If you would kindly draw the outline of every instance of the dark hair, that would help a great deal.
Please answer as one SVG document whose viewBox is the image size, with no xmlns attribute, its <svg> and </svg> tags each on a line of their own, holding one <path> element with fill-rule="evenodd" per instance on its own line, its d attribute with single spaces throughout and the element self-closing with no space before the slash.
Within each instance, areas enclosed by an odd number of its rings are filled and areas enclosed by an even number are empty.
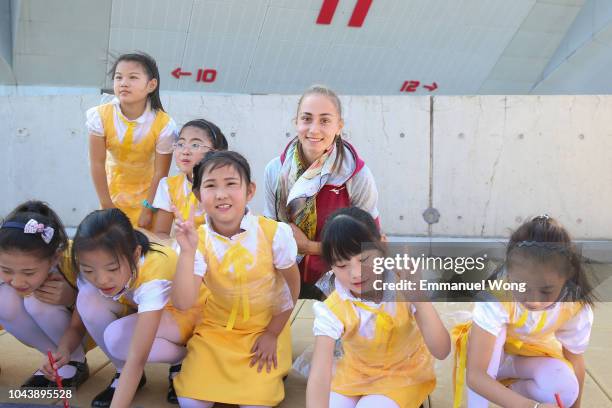
<svg viewBox="0 0 612 408">
<path fill-rule="evenodd" d="M 137 264 L 134 259 L 133 255 L 137 247 L 141 247 L 143 256 L 150 251 L 155 251 L 152 247 L 153 243 L 141 232 L 134 229 L 128 217 L 119 209 L 113 208 L 93 211 L 85 217 L 78 227 L 73 241 L 72 252 L 72 262 L 76 271 L 80 271 L 78 258 L 79 254 L 86 251 L 101 249 L 105 250 L 112 254 L 118 258 L 123 257 L 127 260 L 133 273 L 137 272 Z"/>
<path fill-rule="evenodd" d="M 240 154 L 234 151 L 223 150 L 225 151 L 209 151 L 200 162 L 194 166 L 193 175 L 193 185 L 192 190 L 197 199 L 200 200 L 200 196 L 199 192 L 203 177 L 205 171 L 210 171 L 227 166 L 233 168 L 239 173 L 242 180 L 248 185 L 251 183 L 251 174 L 250 167 L 246 159 Z"/>
<path fill-rule="evenodd" d="M 535 217 L 524 223 L 511 235 L 506 253 L 507 268 L 509 270 L 519 257 L 535 260 L 541 263 L 556 261 L 561 265 L 560 270 L 568 280 L 567 284 L 569 300 L 592 305 L 595 299 L 591 285 L 587 278 L 582 262 L 581 257 L 568 232 L 559 222 L 547 215 Z"/>
<path fill-rule="evenodd" d="M 381 235 L 375 221 L 369 213 L 357 207 L 348 207 L 337 210 L 331 214 L 325 223 L 322 233 L 322 258 L 327 264 L 332 265 L 336 262 L 342 260 L 347 260 L 367 249 L 375 249 L 384 254 L 386 253 L 386 246 L 381 240 Z"/>
<path fill-rule="evenodd" d="M 66 249 L 68 245 L 68 239 L 63 225 L 59 217 L 46 203 L 35 200 L 31 200 L 23 203 L 16 207 L 2 222 L 2 226 L 0 229 L 0 250 L 7 251 L 12 249 L 27 252 L 32 252 L 43 258 L 51 258 L 57 254 L 57 252 Z M 25 224 L 32 219 L 54 229 L 53 237 L 48 244 L 43 240 L 40 233 L 30 234 L 24 233 Z"/>
<path fill-rule="evenodd" d="M 342 109 L 341 102 L 337 94 L 330 88 L 324 85 L 311 85 L 301 96 L 298 101 L 298 106 L 296 112 L 296 121 L 299 113 L 302 102 L 307 96 L 314 95 L 321 95 L 326 97 L 333 103 L 337 110 L 339 118 L 342 119 Z M 344 159 L 344 148 L 343 150 L 344 143 L 341 134 L 336 135 L 334 140 L 336 152 L 336 158 L 330 171 L 334 172 L 340 167 Z M 298 138 L 297 143 L 298 153 L 303 163 L 304 161 L 304 155 Z"/>
<path fill-rule="evenodd" d="M 160 97 L 159 88 L 160 90 L 160 77 L 158 68 L 155 59 L 149 55 L 138 50 L 137 52 L 124 54 L 120 55 L 115 61 L 109 73 L 114 81 L 115 72 L 120 61 L 129 61 L 139 63 L 144 69 L 149 79 L 157 79 L 157 87 L 149 95 L 151 105 L 151 109 L 164 111 Z"/>
<path fill-rule="evenodd" d="M 212 122 L 206 120 L 202 118 L 189 121 L 183 125 L 179 134 L 182 133 L 185 128 L 189 127 L 193 127 L 198 128 L 204 131 L 212 142 L 213 149 L 219 151 L 228 149 L 228 143 L 226 138 L 219 127 Z"/>
</svg>

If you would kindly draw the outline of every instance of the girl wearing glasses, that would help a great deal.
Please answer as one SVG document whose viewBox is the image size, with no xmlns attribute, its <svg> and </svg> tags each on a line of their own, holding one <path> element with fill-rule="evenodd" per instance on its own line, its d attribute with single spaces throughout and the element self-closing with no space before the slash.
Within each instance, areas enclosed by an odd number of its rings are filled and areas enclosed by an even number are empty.
<svg viewBox="0 0 612 408">
<path fill-rule="evenodd" d="M 455 408 L 461 404 L 464 370 L 468 386 L 467 403 L 468 408 L 488 407 L 488 401 L 504 407 L 556 408 L 556 393 L 566 407 L 579 407 L 585 374 L 584 353 L 588 345 L 593 319 L 593 296 L 578 254 L 567 231 L 555 220 L 547 216 L 539 216 L 523 224 L 511 237 L 507 250 L 506 279 L 511 282 L 525 283 L 526 290 L 509 294 L 510 298 L 499 301 L 477 303 L 473 312 L 473 322 L 456 327 L 453 332 L 456 343 L 456 373 Z"/>
<path fill-rule="evenodd" d="M 152 206 L 158 210 L 153 227 L 153 232 L 163 239 L 168 239 L 174 219 L 173 207 L 182 214 L 183 219 L 188 219 L 192 208 L 194 209 L 194 220 L 196 229 L 204 222 L 204 213 L 199 207 L 198 201 L 192 192 L 193 170 L 194 166 L 200 162 L 208 151 L 228 150 L 228 144 L 224 135 L 217 125 L 204 119 L 198 119 L 187 122 L 181 129 L 178 140 L 173 144 L 175 161 L 180 173 L 174 176 L 161 178 Z"/>
<path fill-rule="evenodd" d="M 164 110 L 159 95 L 160 76 L 155 60 L 147 54 L 141 53 L 123 54 L 116 60 L 112 69 L 113 86 L 115 97 L 112 102 L 91 108 L 87 112 L 87 126 L 89 133 L 89 149 L 91 173 L 101 208 L 119 208 L 128 216 L 133 225 L 148 229 L 151 229 L 154 209 L 150 203 L 153 199 L 160 179 L 168 174 L 172 158 L 172 142 L 176 137 L 176 124 Z"/>
</svg>

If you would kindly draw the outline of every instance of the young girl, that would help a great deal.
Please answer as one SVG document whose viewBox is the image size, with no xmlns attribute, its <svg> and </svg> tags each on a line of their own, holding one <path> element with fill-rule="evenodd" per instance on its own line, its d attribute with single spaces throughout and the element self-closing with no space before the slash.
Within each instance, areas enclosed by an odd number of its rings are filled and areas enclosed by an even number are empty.
<svg viewBox="0 0 612 408">
<path fill-rule="evenodd" d="M 330 216 L 324 228 L 322 240 L 322 255 L 331 266 L 335 277 L 335 291 L 323 302 L 316 302 L 313 306 L 315 317 L 314 324 L 315 346 L 306 394 L 307 408 L 331 407 L 336 408 L 372 407 L 379 408 L 396 408 L 419 407 L 436 386 L 432 355 L 439 359 L 444 359 L 450 351 L 450 338 L 432 304 L 427 302 L 412 303 L 401 301 L 396 296 L 375 291 L 373 281 L 381 278 L 372 271 L 373 259 L 384 255 L 386 250 L 375 221 L 367 212 L 355 207 L 339 209 Z M 337 340 L 341 340 L 344 355 L 338 361 L 334 371 L 334 348 Z M 365 249 L 364 244 L 373 245 Z"/>
<path fill-rule="evenodd" d="M 506 279 L 510 282 L 525 283 L 525 292 L 514 291 L 508 301 L 477 302 L 473 314 L 473 322 L 455 328 L 454 334 L 457 339 L 457 372 L 455 407 L 461 403 L 466 344 L 467 339 L 468 408 L 487 407 L 489 401 L 504 407 L 547 408 L 557 407 L 555 394 L 559 395 L 565 407 L 579 407 L 585 373 L 584 354 L 588 344 L 593 319 L 591 289 L 585 277 L 579 257 L 567 231 L 555 220 L 547 216 L 539 216 L 525 223 L 511 236 L 507 250 Z"/>
<path fill-rule="evenodd" d="M 180 312 L 173 308 L 169 301 L 172 282 L 178 255 L 171 249 L 150 243 L 144 234 L 134 230 L 127 216 L 118 209 L 96 210 L 87 216 L 78 227 L 73 244 L 73 264 L 84 280 L 79 279 L 80 290 L 77 300 L 77 308 L 85 327 L 116 368 L 117 373 L 109 386 L 94 398 L 91 406 L 98 407 L 117 406 L 129 406 L 136 390 L 145 384 L 143 369 L 146 362 L 171 363 L 170 377 L 180 368 L 179 364 L 185 355 L 185 345 L 193 330 L 199 310 Z M 168 400 L 173 399 L 173 388 L 171 379 Z"/>
<path fill-rule="evenodd" d="M 127 214 L 133 225 L 150 229 L 154 207 L 150 204 L 154 197 L 160 179 L 168 175 L 171 160 L 172 144 L 176 136 L 176 124 L 163 109 L 159 94 L 160 77 L 156 63 L 153 58 L 143 53 L 122 54 L 115 63 L 111 71 L 113 76 L 115 99 L 110 103 L 91 108 L 87 112 L 87 127 L 90 134 L 89 142 L 92 179 L 102 208 L 119 208 Z"/>
<path fill-rule="evenodd" d="M 221 131 L 215 124 L 204 119 L 198 119 L 187 122 L 181 129 L 178 140 L 173 144 L 175 161 L 181 173 L 175 176 L 161 178 L 152 206 L 159 210 L 156 215 L 153 230 L 160 238 L 168 239 L 174 218 L 173 206 L 179 211 L 183 219 L 189 219 L 190 208 L 197 208 L 194 219 L 195 227 L 198 228 L 204 221 L 204 215 L 198 207 L 198 202 L 192 191 L 193 171 L 194 166 L 199 163 L 208 151 L 227 150 L 228 146 L 227 140 Z"/>
<path fill-rule="evenodd" d="M 193 215 L 185 222 L 177 212 L 178 221 L 176 237 L 181 249 L 172 294 L 173 303 L 182 310 L 191 307 L 196 300 L 199 288 L 204 284 L 211 292 L 203 308 L 203 319 L 188 344 L 187 356 L 180 374 L 176 377 L 175 384 L 181 407 L 194 408 L 210 408 L 216 401 L 247 407 L 276 406 L 284 397 L 283 378 L 291 367 L 291 340 L 288 320 L 299 290 L 299 273 L 295 261 L 297 248 L 289 226 L 251 213 L 246 206 L 256 192 L 248 163 L 240 154 L 231 151 L 209 152 L 205 158 L 194 170 L 194 192 L 200 200 L 206 215 L 206 223 L 196 232 L 193 223 Z"/>
<path fill-rule="evenodd" d="M 70 249 L 65 231 L 57 214 L 45 204 L 39 201 L 29 201 L 20 205 L 8 215 L 0 227 L 0 322 L 5 329 L 23 343 L 35 348 L 46 356 L 48 350 L 55 350 L 62 336 L 69 326 L 73 307 L 76 297 L 76 277 L 70 264 Z M 83 346 L 80 342 L 66 358 L 67 365 L 59 370 L 64 387 L 77 387 L 87 379 L 89 372 Z M 44 376 L 42 372 L 38 371 L 24 383 L 23 387 L 47 387 L 52 385 Z"/>
<path fill-rule="evenodd" d="M 297 136 L 287 146 L 281 156 L 274 159 L 266 166 L 265 175 L 266 193 L 264 215 L 290 224 L 298 245 L 300 270 L 302 281 L 300 297 L 322 299 L 322 294 L 314 284 L 330 267 L 322 261 L 320 239 L 323 226 L 327 218 L 334 210 L 352 205 L 364 209 L 378 221 L 378 195 L 373 176 L 353 147 L 341 138 L 341 132 L 344 125 L 340 100 L 333 91 L 323 86 L 313 86 L 304 93 L 299 101 L 295 121 Z"/>
</svg>

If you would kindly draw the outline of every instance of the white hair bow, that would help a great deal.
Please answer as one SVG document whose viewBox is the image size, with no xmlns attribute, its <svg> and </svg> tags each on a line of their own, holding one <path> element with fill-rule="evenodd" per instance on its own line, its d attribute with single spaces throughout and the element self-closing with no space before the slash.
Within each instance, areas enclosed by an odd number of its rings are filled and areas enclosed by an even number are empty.
<svg viewBox="0 0 612 408">
<path fill-rule="evenodd" d="M 31 219 L 24 225 L 24 233 L 29 234 L 33 234 L 40 233 L 43 240 L 48 245 L 52 239 L 54 235 L 54 229 L 49 226 L 45 226 L 44 224 L 40 223 L 33 219 Z"/>
</svg>

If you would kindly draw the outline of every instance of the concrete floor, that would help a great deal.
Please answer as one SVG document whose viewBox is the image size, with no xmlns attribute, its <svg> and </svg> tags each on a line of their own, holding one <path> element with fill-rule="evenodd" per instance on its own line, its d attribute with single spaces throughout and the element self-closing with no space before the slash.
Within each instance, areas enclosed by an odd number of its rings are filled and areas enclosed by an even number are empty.
<svg viewBox="0 0 612 408">
<path fill-rule="evenodd" d="M 595 310 L 595 323 L 589 348 L 586 354 L 587 373 L 582 408 L 612 408 L 612 372 L 609 368 L 612 364 L 612 354 L 609 350 L 610 342 L 612 338 L 612 303 L 599 303 Z M 0 368 L 0 407 L 25 407 L 26 405 L 11 405 L 16 403 L 25 404 L 24 400 L 18 401 L 9 399 L 8 390 L 17 388 L 27 377 L 33 373 L 41 362 L 42 356 L 34 350 L 24 346 L 8 333 L 0 330 Z M 91 376 L 70 401 L 72 407 L 88 407 L 93 396 L 107 385 L 113 374 L 113 369 L 108 360 L 98 348 L 88 352 Z M 133 407 L 177 407 L 164 402 L 167 389 L 167 365 L 151 364 L 146 367 L 147 384 L 136 396 Z M 294 359 L 301 354 L 306 347 L 313 342 L 312 329 L 313 316 L 310 301 L 300 301 L 291 318 L 293 341 L 293 351 Z M 452 406 L 452 391 L 451 386 L 452 358 L 437 363 L 436 368 L 438 384 L 429 401 L 429 408 L 447 408 Z M 286 398 L 279 407 L 286 408 L 305 408 L 305 393 L 306 379 L 293 371 L 286 381 Z M 452 303 L 436 305 L 448 328 L 468 316 L 467 311 L 471 308 L 470 304 Z M 30 401 L 34 404 L 61 405 L 61 401 L 54 400 L 46 401 Z M 37 405 L 27 405 L 33 407 Z"/>
</svg>

